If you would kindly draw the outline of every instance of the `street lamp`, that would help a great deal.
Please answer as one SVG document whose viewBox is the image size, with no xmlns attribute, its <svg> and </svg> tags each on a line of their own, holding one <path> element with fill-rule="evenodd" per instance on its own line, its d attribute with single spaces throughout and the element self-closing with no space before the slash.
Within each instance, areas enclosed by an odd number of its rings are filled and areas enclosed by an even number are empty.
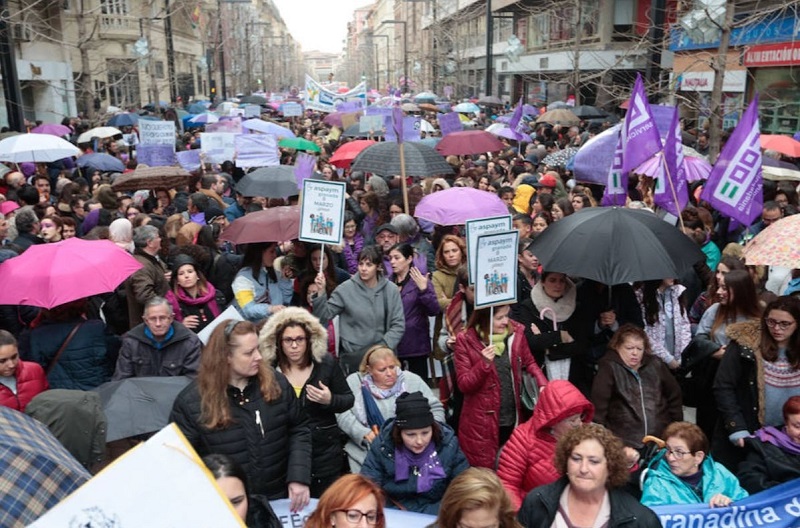
<svg viewBox="0 0 800 528">
<path fill-rule="evenodd" d="M 404 93 L 408 93 L 408 60 L 407 47 L 408 43 L 407 26 L 407 22 L 400 20 L 383 20 L 380 25 L 389 24 L 402 24 L 403 28 L 403 69 L 404 79 L 403 83 L 404 89 Z"/>
<path fill-rule="evenodd" d="M 245 26 L 245 36 L 246 54 L 248 66 L 247 70 L 248 90 L 252 91 L 252 75 L 253 67 L 250 53 L 251 49 L 250 32 L 250 27 L 259 26 L 263 26 L 267 28 L 271 28 L 271 24 L 266 22 L 247 22 Z M 260 51 L 262 59 L 261 77 L 264 77 L 263 47 Z"/>
<path fill-rule="evenodd" d="M 389 50 L 390 43 L 390 39 L 389 35 L 379 34 L 374 34 L 373 32 L 373 37 L 384 38 L 386 39 L 386 68 L 387 86 L 391 85 L 390 78 L 390 70 L 389 72 L 390 56 Z M 377 80 L 377 74 L 375 79 Z M 377 81 L 376 85 L 379 84 Z"/>
</svg>

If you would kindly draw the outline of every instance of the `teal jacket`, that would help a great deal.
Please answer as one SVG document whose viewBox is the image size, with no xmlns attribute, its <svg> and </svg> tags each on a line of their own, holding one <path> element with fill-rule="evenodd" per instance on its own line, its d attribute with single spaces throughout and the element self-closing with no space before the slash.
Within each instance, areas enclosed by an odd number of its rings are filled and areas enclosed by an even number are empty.
<svg viewBox="0 0 800 528">
<path fill-rule="evenodd" d="M 710 456 L 706 456 L 702 464 L 703 475 L 702 482 L 702 496 L 698 496 L 692 488 L 672 473 L 665 457 L 666 451 L 662 451 L 651 463 L 644 482 L 641 503 L 649 507 L 665 505 L 708 503 L 714 495 L 721 493 L 734 501 L 739 500 L 748 496 L 748 492 L 741 487 L 736 477 L 722 465 L 713 461 Z"/>
</svg>

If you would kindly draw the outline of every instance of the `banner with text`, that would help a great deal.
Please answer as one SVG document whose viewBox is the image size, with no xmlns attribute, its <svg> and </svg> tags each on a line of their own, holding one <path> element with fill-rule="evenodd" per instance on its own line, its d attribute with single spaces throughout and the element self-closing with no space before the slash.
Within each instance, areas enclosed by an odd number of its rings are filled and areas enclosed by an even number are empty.
<svg viewBox="0 0 800 528">
<path fill-rule="evenodd" d="M 468 257 L 467 262 L 469 273 L 469 280 L 470 284 L 475 284 L 476 271 L 477 245 L 478 236 L 494 233 L 508 231 L 512 230 L 512 219 L 510 214 L 505 216 L 491 217 L 471 220 L 467 220 L 465 227 L 466 232 L 467 252 Z"/>
<path fill-rule="evenodd" d="M 143 145 L 172 145 L 173 149 L 176 141 L 175 123 L 172 121 L 156 121 L 140 120 L 138 125 L 139 127 L 139 142 Z"/>
<path fill-rule="evenodd" d="M 300 232 L 299 239 L 307 242 L 332 244 L 336 245 L 341 243 L 342 239 L 346 187 L 344 182 L 334 182 L 319 180 L 305 179 L 303 183 Z"/>
<path fill-rule="evenodd" d="M 301 528 L 305 525 L 308 518 L 317 507 L 318 499 L 312 498 L 306 508 L 294 513 L 291 512 L 289 499 L 283 499 L 270 501 L 273 510 L 284 528 Z M 436 516 L 389 508 L 384 508 L 384 514 L 387 528 L 401 527 L 406 528 L 425 528 L 434 524 L 436 520 Z"/>
<path fill-rule="evenodd" d="M 306 109 L 314 110 L 324 112 L 332 112 L 336 111 L 337 105 L 341 103 L 359 99 L 366 99 L 366 83 L 363 82 L 352 89 L 344 93 L 337 93 L 327 89 L 314 79 L 307 75 L 305 89 L 306 94 L 305 101 Z"/>
<path fill-rule="evenodd" d="M 235 154 L 235 142 L 236 134 L 230 133 L 213 133 L 205 132 L 201 134 L 201 151 L 206 157 L 207 161 L 214 163 L 222 163 L 229 160 L 234 160 Z"/>
<path fill-rule="evenodd" d="M 475 309 L 493 306 L 509 304 L 517 302 L 517 250 L 519 235 L 517 230 L 483 235 L 478 237 L 476 249 Z"/>
</svg>

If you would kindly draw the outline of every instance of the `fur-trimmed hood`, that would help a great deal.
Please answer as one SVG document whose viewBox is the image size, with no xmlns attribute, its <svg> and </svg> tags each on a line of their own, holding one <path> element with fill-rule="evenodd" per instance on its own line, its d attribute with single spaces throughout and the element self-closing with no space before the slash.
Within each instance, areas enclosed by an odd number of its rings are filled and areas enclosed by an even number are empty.
<svg viewBox="0 0 800 528">
<path fill-rule="evenodd" d="M 277 329 L 290 321 L 298 323 L 306 328 L 311 336 L 311 352 L 313 361 L 319 363 L 328 353 L 328 335 L 326 330 L 315 316 L 303 308 L 295 307 L 288 307 L 270 316 L 259 335 L 259 350 L 264 360 L 268 365 L 275 366 L 277 355 L 276 344 L 277 346 L 276 333 Z"/>
<path fill-rule="evenodd" d="M 749 320 L 731 324 L 726 327 L 726 335 L 732 340 L 736 341 L 740 345 L 749 349 L 754 352 L 759 350 L 761 342 L 761 322 L 759 318 L 755 320 Z"/>
</svg>

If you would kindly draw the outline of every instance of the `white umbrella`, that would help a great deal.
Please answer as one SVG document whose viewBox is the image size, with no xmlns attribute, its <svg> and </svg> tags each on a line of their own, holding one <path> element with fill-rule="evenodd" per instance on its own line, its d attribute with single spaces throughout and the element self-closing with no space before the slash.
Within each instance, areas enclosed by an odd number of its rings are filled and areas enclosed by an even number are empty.
<svg viewBox="0 0 800 528">
<path fill-rule="evenodd" d="M 422 119 L 421 121 L 420 119 L 420 130 L 421 132 L 432 133 L 436 130 L 431 123 L 426 120 Z"/>
<path fill-rule="evenodd" d="M 5 161 L 18 163 L 27 162 L 53 162 L 65 158 L 80 155 L 81 151 L 69 142 L 59 137 L 43 134 L 20 134 L 0 141 L 0 161 Z"/>
<path fill-rule="evenodd" d="M 106 127 L 97 127 L 85 132 L 78 137 L 77 143 L 86 143 L 91 142 L 93 138 L 105 139 L 117 135 L 123 135 L 122 131 L 114 127 L 104 126 Z"/>
<path fill-rule="evenodd" d="M 281 138 L 295 138 L 296 136 L 291 130 L 274 123 L 255 118 L 247 120 L 242 123 L 242 127 L 251 130 L 267 134 L 271 134 Z"/>
</svg>

